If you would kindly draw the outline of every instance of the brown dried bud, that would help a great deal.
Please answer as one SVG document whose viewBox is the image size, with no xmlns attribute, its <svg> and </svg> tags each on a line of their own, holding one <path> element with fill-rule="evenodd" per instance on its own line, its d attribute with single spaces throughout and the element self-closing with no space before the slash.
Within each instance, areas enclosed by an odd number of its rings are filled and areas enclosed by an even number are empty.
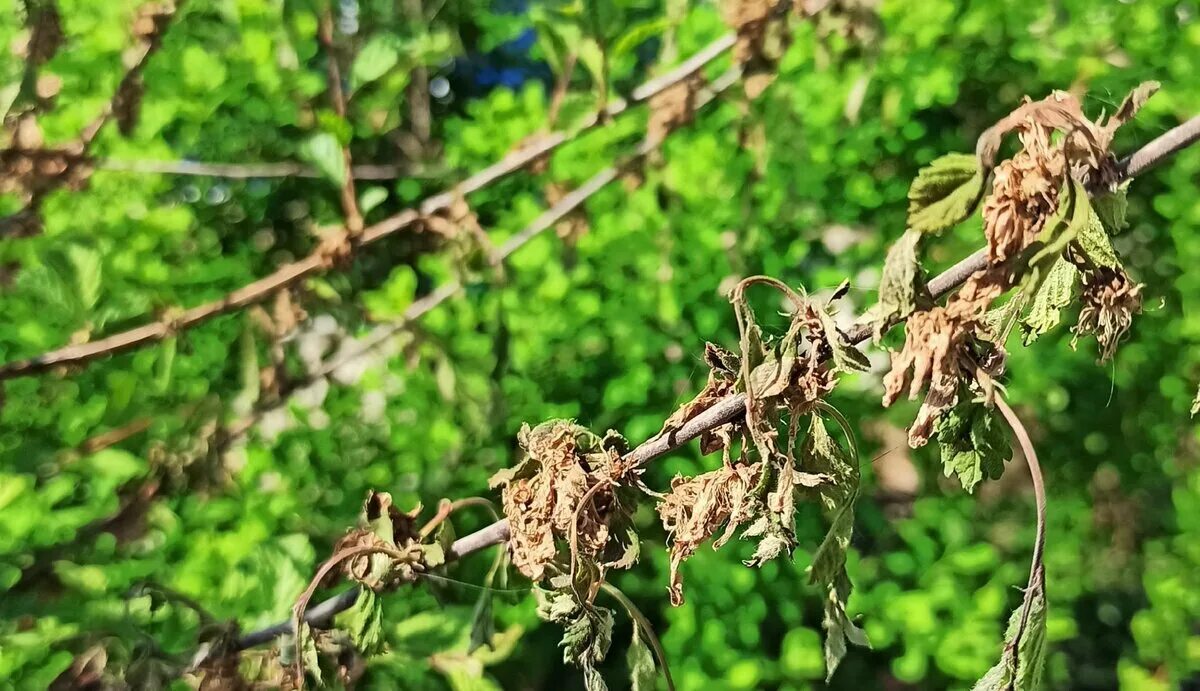
<svg viewBox="0 0 1200 691">
<path fill-rule="evenodd" d="M 1131 325 L 1133 315 L 1141 312 L 1141 284 L 1133 283 L 1123 269 L 1115 267 L 1100 267 L 1083 278 L 1082 305 L 1078 323 L 1072 330 L 1075 335 L 1071 345 L 1076 344 L 1080 335 L 1094 334 L 1100 346 L 1100 361 L 1104 362 L 1111 358 L 1120 342 L 1126 335 Z"/>
</svg>

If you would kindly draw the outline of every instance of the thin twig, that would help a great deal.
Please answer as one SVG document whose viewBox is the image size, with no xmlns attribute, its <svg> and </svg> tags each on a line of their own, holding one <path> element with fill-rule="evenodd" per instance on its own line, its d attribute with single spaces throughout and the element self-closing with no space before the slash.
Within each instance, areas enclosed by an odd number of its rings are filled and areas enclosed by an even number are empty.
<svg viewBox="0 0 1200 691">
<path fill-rule="evenodd" d="M 0 365 L 0 380 L 39 374 L 59 365 L 82 364 L 95 359 L 160 341 L 215 317 L 255 304 L 281 290 L 289 288 L 330 268 L 330 261 L 323 248 L 319 248 L 311 255 L 281 267 L 271 274 L 233 291 L 221 298 L 184 310 L 167 310 L 177 316 L 160 320 L 97 340 L 64 347 L 30 358 Z M 454 188 L 426 199 L 418 206 L 406 209 L 363 229 L 355 250 L 383 239 L 418 222 L 423 217 L 447 209 L 461 197 L 486 187 L 500 179 L 520 170 L 586 131 L 600 125 L 634 105 L 645 101 L 698 72 L 733 46 L 734 36 L 729 34 L 715 41 L 672 70 L 635 88 L 628 99 L 610 102 L 603 113 L 595 113 L 572 132 L 559 132 L 543 136 L 466 179 Z"/>
<path fill-rule="evenodd" d="M 338 62 L 338 52 L 334 41 L 332 8 L 328 7 L 321 15 L 318 26 L 318 40 L 326 55 L 328 91 L 329 98 L 334 111 L 339 118 L 345 121 L 347 114 L 346 100 Z M 340 191 L 340 201 L 343 211 L 345 228 L 349 238 L 356 239 L 363 231 L 363 219 L 358 206 L 353 173 L 353 163 L 349 144 L 341 147 L 343 162 L 343 179 Z"/>
</svg>

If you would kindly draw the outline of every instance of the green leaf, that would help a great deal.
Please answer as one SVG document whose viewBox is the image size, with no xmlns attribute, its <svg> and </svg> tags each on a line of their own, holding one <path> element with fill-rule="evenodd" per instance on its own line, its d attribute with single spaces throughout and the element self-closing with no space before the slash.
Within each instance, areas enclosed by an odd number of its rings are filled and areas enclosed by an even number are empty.
<svg viewBox="0 0 1200 691">
<path fill-rule="evenodd" d="M 865 632 L 850 620 L 845 607 L 853 588 L 846 569 L 847 552 L 853 535 L 854 521 L 854 507 L 857 500 L 860 474 L 855 459 L 849 459 L 830 436 L 820 415 L 813 414 L 805 450 L 805 468 L 834 477 L 835 482 L 820 486 L 819 490 L 823 506 L 831 521 L 829 531 L 814 554 L 812 563 L 807 570 L 810 582 L 825 587 L 823 627 L 827 633 L 824 644 L 827 679 L 831 679 L 847 651 L 848 643 L 870 648 L 870 644 Z"/>
<path fill-rule="evenodd" d="M 1121 263 L 1113 247 L 1106 227 L 1098 212 L 1090 207 L 1086 220 L 1079 228 L 1075 241 L 1086 258 L 1092 263 L 1098 266 L 1120 267 Z"/>
<path fill-rule="evenodd" d="M 155 384 L 156 390 L 161 393 L 166 391 L 170 384 L 172 375 L 174 362 L 178 348 L 178 339 L 175 335 L 164 340 L 156 365 Z"/>
<path fill-rule="evenodd" d="M 939 233 L 963 221 L 973 213 L 982 195 L 984 176 L 974 155 L 954 153 L 937 158 L 919 172 L 911 185 L 908 195 L 909 202 L 907 228 L 920 233 Z"/>
<path fill-rule="evenodd" d="M 627 663 L 630 671 L 632 691 L 654 691 L 657 674 L 653 656 L 641 633 L 639 625 L 635 618 L 633 622 L 633 631 L 631 643 L 627 653 Z"/>
<path fill-rule="evenodd" d="M 102 275 L 102 263 L 101 254 L 96 250 L 80 245 L 70 245 L 66 250 L 68 259 L 73 268 L 78 299 L 81 307 L 85 310 L 91 310 L 96 304 L 100 295 Z"/>
<path fill-rule="evenodd" d="M 1035 294 L 1029 312 L 1022 320 L 1023 342 L 1028 345 L 1059 324 L 1061 310 L 1070 304 L 1074 285 L 1078 271 L 1074 265 L 1060 256 L 1049 271 L 1044 281 Z"/>
<path fill-rule="evenodd" d="M 1128 204 L 1128 181 L 1112 192 L 1092 199 L 1093 207 L 1108 234 L 1114 235 L 1128 228 L 1127 214 Z"/>
<path fill-rule="evenodd" d="M 359 51 L 355 58 L 350 71 L 350 89 L 354 91 L 382 77 L 399 63 L 400 57 L 400 46 L 396 36 L 389 34 L 379 34 L 372 37 Z"/>
<path fill-rule="evenodd" d="M 562 625 L 564 630 L 560 645 L 563 649 L 563 661 L 583 669 L 585 685 L 588 689 L 602 691 L 608 688 L 597 670 L 597 665 L 604 660 L 611 646 L 614 620 L 612 610 L 580 602 L 570 589 L 550 591 L 542 589 L 534 589 L 538 600 L 537 611 L 539 618 Z"/>
<path fill-rule="evenodd" d="M 830 307 L 823 307 L 817 306 L 816 311 L 832 352 L 832 360 L 835 370 L 847 373 L 869 371 L 870 363 L 866 355 L 849 343 L 838 328 Z"/>
<path fill-rule="evenodd" d="M 388 196 L 388 192 L 386 188 L 379 186 L 373 186 L 364 190 L 360 196 L 359 203 L 360 210 L 363 215 L 367 214 L 386 200 Z"/>
<path fill-rule="evenodd" d="M 946 477 L 957 476 L 964 489 L 971 493 L 982 479 L 997 479 L 1002 475 L 1005 464 L 1009 459 L 1009 447 L 1005 428 L 994 414 L 980 403 L 964 399 L 937 421 L 936 426 L 937 439 L 941 447 L 941 459 Z"/>
<path fill-rule="evenodd" d="M 305 672 L 312 675 L 319 685 L 323 683 L 319 662 L 319 658 L 315 640 L 310 627 L 306 622 L 300 621 L 296 628 L 296 634 L 299 638 L 301 651 L 301 662 Z"/>
<path fill-rule="evenodd" d="M 1190 411 L 1190 415 L 1193 417 L 1198 413 L 1200 413 L 1200 388 L 1198 388 L 1197 392 L 1192 404 Z"/>
<path fill-rule="evenodd" d="M 671 26 L 671 21 L 665 17 L 659 17 L 634 24 L 627 30 L 611 45 L 611 56 L 614 61 L 635 49 L 646 41 L 663 32 Z"/>
<path fill-rule="evenodd" d="M 384 645 L 382 624 L 383 620 L 382 602 L 377 594 L 368 588 L 360 588 L 358 597 L 352 607 L 336 617 L 337 628 L 347 631 L 356 649 L 366 656 L 372 656 L 382 652 Z"/>
<path fill-rule="evenodd" d="M 345 168 L 342 149 L 336 137 L 332 134 L 322 132 L 313 136 L 302 145 L 300 155 L 307 161 L 316 167 L 321 174 L 340 188 L 345 184 Z"/>
<path fill-rule="evenodd" d="M 986 675 L 977 682 L 971 691 L 1036 691 L 1041 688 L 1045 660 L 1047 615 L 1044 588 L 1038 583 L 1030 599 L 1028 616 L 1023 630 L 1021 630 L 1022 608 L 1018 608 L 1011 616 L 1006 633 L 1003 657 Z M 1010 649 L 1016 649 L 1015 657 L 1009 653 Z"/>
<path fill-rule="evenodd" d="M 863 322 L 871 325 L 874 340 L 877 344 L 886 330 L 915 311 L 921 273 L 918 258 L 918 252 L 922 237 L 920 231 L 908 230 L 889 248 L 881 276 L 878 292 L 878 302 L 870 308 L 862 318 Z"/>
</svg>

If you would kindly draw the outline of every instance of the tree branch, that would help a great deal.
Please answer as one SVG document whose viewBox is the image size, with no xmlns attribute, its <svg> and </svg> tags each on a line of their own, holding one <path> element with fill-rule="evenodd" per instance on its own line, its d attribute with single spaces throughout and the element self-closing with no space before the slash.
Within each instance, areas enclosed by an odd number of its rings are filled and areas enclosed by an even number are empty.
<svg viewBox="0 0 1200 691">
<path fill-rule="evenodd" d="M 705 432 L 737 420 L 745 411 L 745 393 L 728 396 L 686 422 L 672 434 L 655 436 L 629 452 L 624 459 L 643 465 L 681 447 Z M 1033 476 L 1038 505 L 1038 538 L 1031 577 L 1031 585 L 1040 571 L 1041 551 L 1044 540 L 1045 492 L 1036 456 L 1023 428 L 1002 399 L 997 396 L 996 405 L 1009 421 L 1023 448 Z M 1173 154 L 1200 139 L 1200 135 L 1175 135 L 1176 129 L 1188 133 L 1200 118 L 1194 118 L 1158 138 L 1122 161 L 1120 165 L 1127 171 L 1145 171 L 1152 163 L 1145 163 L 1135 167 L 1129 163 L 1138 159 L 1158 161 Z M 500 520 L 455 541 L 446 555 L 448 563 L 508 540 L 510 535 L 507 520 Z M 927 285 L 935 300 L 940 299 L 963 283 L 974 273 L 986 265 L 986 248 L 982 248 L 929 281 Z M 351 588 L 323 602 L 309 611 L 305 621 L 315 625 L 352 606 L 357 597 L 357 588 Z M 242 650 L 269 642 L 278 636 L 291 633 L 291 624 L 289 620 L 239 638 L 237 649 Z M 870 337 L 870 328 L 857 328 L 845 335 L 850 343 L 858 345 Z M 1142 155 L 1148 148 L 1154 155 L 1153 159 Z M 1132 177 L 1133 172 L 1127 172 L 1125 178 Z"/>
<path fill-rule="evenodd" d="M 59 365 L 82 364 L 101 357 L 160 341 L 217 316 L 257 303 L 280 291 L 327 270 L 330 262 L 323 248 L 319 248 L 311 255 L 281 267 L 271 274 L 235 290 L 221 298 L 180 312 L 173 318 L 167 318 L 97 340 L 61 348 L 30 358 L 0 365 L 0 380 L 37 374 Z M 715 41 L 672 70 L 635 88 L 628 100 L 618 100 L 609 104 L 603 113 L 595 113 L 573 132 L 559 132 L 546 135 L 466 179 L 454 188 L 424 200 L 419 206 L 406 209 L 363 230 L 354 249 L 376 242 L 416 223 L 423 217 L 448 208 L 460 197 L 484 188 L 502 178 L 524 168 L 568 141 L 636 104 L 641 103 L 698 72 L 732 46 L 735 38 L 730 34 Z"/>
</svg>

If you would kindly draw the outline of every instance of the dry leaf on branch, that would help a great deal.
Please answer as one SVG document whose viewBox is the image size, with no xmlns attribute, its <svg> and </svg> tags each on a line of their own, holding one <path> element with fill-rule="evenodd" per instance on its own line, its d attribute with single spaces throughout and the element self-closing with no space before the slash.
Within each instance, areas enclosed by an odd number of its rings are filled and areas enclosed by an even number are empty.
<svg viewBox="0 0 1200 691">
<path fill-rule="evenodd" d="M 1133 282 L 1121 267 L 1100 267 L 1084 276 L 1082 292 L 1082 306 L 1077 324 L 1072 330 L 1075 335 L 1072 341 L 1072 347 L 1076 344 L 1079 336 L 1089 334 L 1095 335 L 1100 346 L 1100 362 L 1110 360 L 1131 325 L 1133 315 L 1141 312 L 1141 284 Z"/>
</svg>

